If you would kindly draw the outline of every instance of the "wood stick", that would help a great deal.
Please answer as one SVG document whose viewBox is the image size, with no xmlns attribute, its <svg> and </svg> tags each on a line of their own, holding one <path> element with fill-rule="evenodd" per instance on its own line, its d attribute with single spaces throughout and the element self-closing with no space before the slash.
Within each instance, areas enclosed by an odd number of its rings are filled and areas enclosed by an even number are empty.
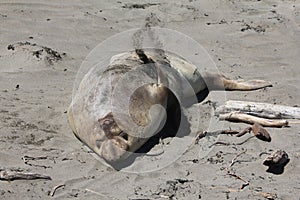
<svg viewBox="0 0 300 200">
<path fill-rule="evenodd" d="M 230 164 L 227 168 L 227 175 L 229 175 L 238 179 L 244 182 L 241 186 L 240 188 L 241 190 L 245 188 L 245 187 L 249 185 L 249 182 L 245 180 L 245 179 L 238 175 L 232 172 L 231 173 L 231 168 L 236 161 L 238 157 L 245 153 L 246 153 L 247 150 L 244 150 L 244 151 L 238 154 L 232 159 Z"/>
<path fill-rule="evenodd" d="M 241 142 L 237 143 L 227 143 L 229 142 L 218 141 L 209 146 L 209 148 L 210 148 L 215 145 L 222 145 L 226 146 L 233 145 L 242 145 L 249 141 L 251 139 L 255 137 L 256 136 L 252 136 L 248 138 Z"/>
<path fill-rule="evenodd" d="M 255 102 L 241 101 L 235 101 L 231 100 L 224 103 L 226 104 L 221 106 L 216 109 L 216 114 L 218 115 L 227 113 L 235 111 L 239 111 L 239 112 L 259 117 L 273 119 L 300 119 L 300 107 L 293 107 L 289 106 L 279 105 L 264 103 Z"/>
<path fill-rule="evenodd" d="M 300 124 L 300 120 L 289 120 L 289 124 Z"/>
<path fill-rule="evenodd" d="M 247 149 L 245 149 L 245 150 L 238 154 L 232 159 L 230 164 L 228 168 L 230 169 L 234 164 L 239 156 L 240 156 L 245 153 L 246 153 Z"/>
<path fill-rule="evenodd" d="M 195 140 L 195 144 L 198 144 L 200 140 L 201 139 L 209 135 L 210 136 L 216 136 L 222 134 L 232 135 L 239 134 L 239 132 L 234 130 L 216 130 L 218 131 L 206 132 L 208 131 L 203 131 L 198 133 Z"/>
<path fill-rule="evenodd" d="M 8 181 L 21 180 L 29 180 L 42 179 L 51 180 L 51 177 L 49 176 L 44 175 L 40 174 L 33 173 L 29 173 L 14 171 L 9 171 L 4 170 L 0 171 L 0 180 Z"/>
<path fill-rule="evenodd" d="M 53 197 L 57 189 L 61 188 L 59 187 L 63 187 L 66 185 L 64 184 L 60 184 L 58 185 L 57 185 L 54 187 L 53 188 L 51 192 L 50 191 L 50 196 L 52 196 Z"/>
<path fill-rule="evenodd" d="M 257 117 L 251 115 L 235 112 L 230 112 L 232 113 L 218 115 L 220 120 L 225 120 L 235 122 L 242 122 L 250 124 L 258 123 L 259 124 L 266 127 L 279 127 L 288 126 L 288 121 L 286 120 L 278 120 L 280 119 L 274 120 Z"/>
</svg>

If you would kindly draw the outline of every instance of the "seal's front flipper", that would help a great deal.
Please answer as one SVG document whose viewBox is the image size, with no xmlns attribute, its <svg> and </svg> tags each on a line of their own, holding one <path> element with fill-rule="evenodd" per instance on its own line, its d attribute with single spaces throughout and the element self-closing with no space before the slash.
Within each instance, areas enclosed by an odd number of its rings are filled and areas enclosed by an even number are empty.
<svg viewBox="0 0 300 200">
<path fill-rule="evenodd" d="M 223 75 L 222 80 L 224 85 L 224 89 L 227 90 L 236 90 L 247 91 L 260 89 L 268 87 L 272 87 L 272 83 L 267 81 L 259 80 L 251 80 L 247 81 L 241 80 L 233 80 L 228 78 L 224 76 Z"/>
</svg>

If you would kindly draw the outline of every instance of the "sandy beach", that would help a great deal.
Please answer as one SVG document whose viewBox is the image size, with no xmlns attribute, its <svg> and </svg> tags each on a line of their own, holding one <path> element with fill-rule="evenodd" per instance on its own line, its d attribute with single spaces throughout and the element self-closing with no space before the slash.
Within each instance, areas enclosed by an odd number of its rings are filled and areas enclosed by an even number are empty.
<svg viewBox="0 0 300 200">
<path fill-rule="evenodd" d="M 211 57 L 220 72 L 231 78 L 260 79 L 272 82 L 274 87 L 248 92 L 233 91 L 226 93 L 226 99 L 261 102 L 300 107 L 300 56 L 300 2 L 295 0 L 276 0 L 272 1 L 248 0 L 211 0 L 149 1 L 102 1 L 90 0 L 86 1 L 74 0 L 70 1 L 20 0 L 0 0 L 0 170 L 10 170 L 43 174 L 51 177 L 51 180 L 28 180 L 0 181 L 0 199 L 123 199 L 252 199 L 267 199 L 300 200 L 300 124 L 295 124 L 282 128 L 267 128 L 272 138 L 271 143 L 252 138 L 240 145 L 250 134 L 239 138 L 227 135 L 217 135 L 203 138 L 198 144 L 193 144 L 175 161 L 159 170 L 142 173 L 131 173 L 115 170 L 103 164 L 74 136 L 68 122 L 67 110 L 72 98 L 73 85 L 78 71 L 86 56 L 99 44 L 111 36 L 133 28 L 143 27 L 149 16 L 155 16 L 157 26 L 166 28 L 180 32 L 192 38 L 204 47 Z M 268 167 L 263 165 L 263 160 L 277 149 L 282 149 L 288 153 L 290 161 L 285 167 L 283 173 L 277 174 L 267 172 Z M 223 122 L 223 129 L 243 130 L 247 124 Z M 199 131 L 207 129 L 210 118 L 204 115 L 199 122 Z M 202 109 L 204 113 L 210 111 L 210 106 L 204 103 L 191 107 L 196 112 Z M 213 100 L 217 92 L 212 92 L 204 101 Z M 217 141 L 229 143 L 232 145 L 210 145 Z M 236 176 L 228 175 L 228 167 Z"/>
</svg>

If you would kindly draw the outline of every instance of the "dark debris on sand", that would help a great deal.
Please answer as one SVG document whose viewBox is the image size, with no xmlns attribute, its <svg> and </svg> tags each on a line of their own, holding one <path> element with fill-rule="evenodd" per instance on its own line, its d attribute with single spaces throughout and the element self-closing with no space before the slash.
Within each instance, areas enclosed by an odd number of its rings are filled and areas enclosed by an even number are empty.
<svg viewBox="0 0 300 200">
<path fill-rule="evenodd" d="M 150 3 L 140 4 L 134 3 L 136 4 L 126 4 L 122 6 L 122 8 L 133 9 L 145 9 L 152 6 L 161 5 L 157 3 Z"/>
<path fill-rule="evenodd" d="M 44 58 L 47 63 L 51 65 L 52 65 L 57 62 L 62 60 L 65 55 L 66 57 L 66 53 L 61 53 L 57 51 L 56 51 L 51 48 L 44 46 L 37 45 L 37 44 L 26 41 L 27 42 L 18 42 L 13 44 L 9 44 L 7 48 L 9 50 L 15 51 L 17 47 L 36 47 L 35 50 L 31 51 L 33 56 L 38 59 L 40 59 Z M 30 50 L 29 48 L 28 50 Z"/>
</svg>

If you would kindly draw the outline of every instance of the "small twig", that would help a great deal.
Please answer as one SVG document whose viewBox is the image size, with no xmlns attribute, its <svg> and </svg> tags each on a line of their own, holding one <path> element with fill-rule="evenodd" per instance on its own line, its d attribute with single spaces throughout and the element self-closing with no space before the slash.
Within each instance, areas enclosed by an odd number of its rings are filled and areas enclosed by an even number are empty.
<svg viewBox="0 0 300 200">
<path fill-rule="evenodd" d="M 53 188 L 50 193 L 50 196 L 54 196 L 55 193 L 58 188 L 63 187 L 66 185 L 64 184 L 60 184 L 54 187 Z"/>
<path fill-rule="evenodd" d="M 221 134 L 225 134 L 230 135 L 238 134 L 240 132 L 233 130 L 216 130 L 218 131 L 206 132 L 208 131 L 203 131 L 198 133 L 195 140 L 195 144 L 198 144 L 200 139 L 201 139 L 207 136 L 216 136 Z"/>
<path fill-rule="evenodd" d="M 248 150 L 244 150 L 244 151 L 236 155 L 231 161 L 231 162 L 227 168 L 227 175 L 229 175 L 244 182 L 240 188 L 241 190 L 245 188 L 245 187 L 249 185 L 249 182 L 244 179 L 240 176 L 236 174 L 231 172 L 231 168 L 234 164 L 239 156 L 240 156 L 246 152 Z"/>
<path fill-rule="evenodd" d="M 227 173 L 227 175 L 229 175 L 235 177 L 235 178 L 240 180 L 244 182 L 240 188 L 240 189 L 244 189 L 245 187 L 249 185 L 249 182 L 245 180 L 240 176 L 230 172 L 229 170 Z"/>
<path fill-rule="evenodd" d="M 231 130 L 224 130 L 219 134 L 225 134 L 234 135 L 240 133 L 237 131 L 233 130 L 229 129 Z"/>
<path fill-rule="evenodd" d="M 228 146 L 233 144 L 226 142 L 219 141 L 217 142 L 216 142 L 209 146 L 209 148 L 213 147 L 211 146 L 220 145 Z"/>
<path fill-rule="evenodd" d="M 262 152 L 259 154 L 259 158 L 260 157 L 265 154 L 267 155 L 271 155 L 271 153 L 266 152 Z"/>
<path fill-rule="evenodd" d="M 26 155 L 22 157 L 23 161 L 25 162 L 29 160 L 41 160 L 49 158 L 46 156 L 40 156 L 36 157 L 26 156 Z"/>
<path fill-rule="evenodd" d="M 241 145 L 247 142 L 251 139 L 255 137 L 256 136 L 252 136 L 248 138 L 241 142 L 233 144 L 234 145 Z"/>
<path fill-rule="evenodd" d="M 244 150 L 244 151 L 236 155 L 232 160 L 229 166 L 230 167 L 232 167 L 236 161 L 238 157 L 245 153 L 246 153 L 247 149 Z"/>
<path fill-rule="evenodd" d="M 245 143 L 251 139 L 252 138 L 256 136 L 252 136 L 243 141 L 238 143 L 231 143 L 219 141 L 214 143 L 208 147 L 210 148 L 215 145 L 223 145 L 227 146 L 234 145 L 241 145 Z"/>
<path fill-rule="evenodd" d="M 247 182 L 245 183 L 243 183 L 240 189 L 242 190 L 243 189 L 251 183 Z"/>
<path fill-rule="evenodd" d="M 31 180 L 40 179 L 51 180 L 51 177 L 49 176 L 44 175 L 40 174 L 32 173 L 19 172 L 15 171 L 0 171 L 0 180 L 8 181 L 21 180 Z"/>
<path fill-rule="evenodd" d="M 22 159 L 24 163 L 24 164 L 35 167 L 41 167 L 46 169 L 47 168 L 53 168 L 50 166 L 41 165 L 29 163 L 29 161 L 42 160 L 48 159 L 48 157 L 46 156 L 40 156 L 36 157 L 26 156 L 26 155 L 22 157 Z"/>
<path fill-rule="evenodd" d="M 207 135 L 207 131 L 201 131 L 203 132 L 199 132 L 196 137 L 195 142 L 195 144 L 198 144 L 200 140 L 201 139 L 203 138 Z"/>
<path fill-rule="evenodd" d="M 235 177 L 235 178 L 240 180 L 244 182 L 244 183 L 248 183 L 249 182 L 243 179 L 243 178 L 238 175 L 235 174 L 228 171 L 227 174 L 228 175 Z"/>
<path fill-rule="evenodd" d="M 240 137 L 246 134 L 246 133 L 250 133 L 252 131 L 252 127 L 248 127 L 246 128 L 237 134 L 236 137 Z"/>
</svg>

